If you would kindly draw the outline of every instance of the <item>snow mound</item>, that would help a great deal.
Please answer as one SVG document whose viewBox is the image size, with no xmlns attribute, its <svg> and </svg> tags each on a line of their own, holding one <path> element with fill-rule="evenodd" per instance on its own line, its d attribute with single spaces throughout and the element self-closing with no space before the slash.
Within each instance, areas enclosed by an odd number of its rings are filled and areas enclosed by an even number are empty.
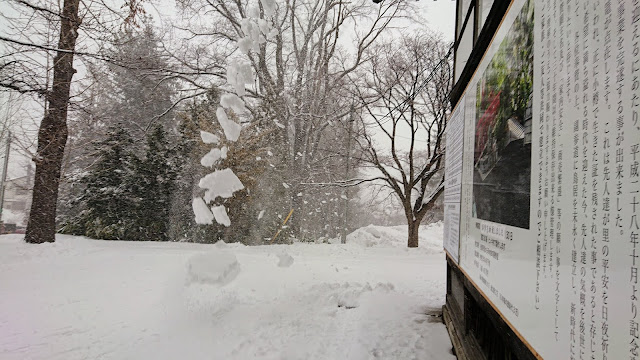
<svg viewBox="0 0 640 360">
<path fill-rule="evenodd" d="M 358 245 L 364 247 L 396 247 L 407 248 L 407 238 L 408 230 L 406 225 L 390 226 L 382 226 L 371 225 L 358 229 L 347 235 L 347 244 Z M 437 252 L 442 251 L 442 243 L 443 225 L 441 221 L 437 223 L 428 225 L 421 225 L 419 233 L 419 248 L 426 249 L 431 252 Z"/>
<path fill-rule="evenodd" d="M 218 250 L 210 252 L 198 254 L 191 257 L 188 262 L 187 281 L 188 285 L 194 284 L 225 285 L 234 280 L 240 272 L 240 266 L 235 255 L 229 252 Z"/>
<path fill-rule="evenodd" d="M 279 259 L 278 266 L 281 267 L 289 267 L 293 264 L 294 260 L 294 258 L 287 253 L 284 252 L 276 254 Z"/>
<path fill-rule="evenodd" d="M 361 306 L 359 301 L 362 294 L 366 292 L 370 292 L 374 289 L 367 283 L 367 284 L 361 287 L 355 287 L 349 288 L 347 283 L 347 289 L 343 292 L 337 294 L 336 298 L 338 307 L 342 307 L 346 309 L 352 309 Z"/>
<path fill-rule="evenodd" d="M 396 290 L 392 283 L 379 283 L 372 287 L 369 282 L 363 285 L 359 283 L 347 283 L 349 282 L 341 284 L 337 283 L 328 284 L 330 283 L 320 284 L 312 287 L 310 292 L 313 293 L 324 294 L 328 294 L 328 298 L 329 302 L 340 308 L 349 309 L 354 309 L 359 307 L 362 299 L 367 298 L 370 296 L 377 296 L 381 294 L 387 294 Z"/>
<path fill-rule="evenodd" d="M 39 262 L 47 263 L 55 260 L 61 257 L 71 257 L 85 255 L 89 250 L 88 243 L 86 238 L 56 234 L 56 241 L 52 243 L 34 244 L 28 244 L 24 242 L 25 234 L 9 234 L 0 236 L 0 265 L 6 265 L 38 259 Z"/>
<path fill-rule="evenodd" d="M 368 232 L 370 234 L 374 237 L 377 238 L 381 238 L 382 236 L 379 230 L 378 230 L 374 227 L 370 227 L 372 226 L 365 228 L 364 227 L 364 231 Z"/>
</svg>

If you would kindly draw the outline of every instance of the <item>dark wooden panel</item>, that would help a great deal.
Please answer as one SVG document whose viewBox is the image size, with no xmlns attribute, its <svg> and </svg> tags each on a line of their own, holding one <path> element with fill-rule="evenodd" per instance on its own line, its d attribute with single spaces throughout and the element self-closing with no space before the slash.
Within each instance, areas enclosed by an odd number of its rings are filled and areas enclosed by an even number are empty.
<svg viewBox="0 0 640 360">
<path fill-rule="evenodd" d="M 511 1 L 507 0 L 495 0 L 481 31 L 478 36 L 468 60 L 457 82 L 454 86 L 450 95 L 450 99 L 452 106 L 456 105 L 461 97 L 486 51 L 505 14 L 510 5 Z"/>
</svg>

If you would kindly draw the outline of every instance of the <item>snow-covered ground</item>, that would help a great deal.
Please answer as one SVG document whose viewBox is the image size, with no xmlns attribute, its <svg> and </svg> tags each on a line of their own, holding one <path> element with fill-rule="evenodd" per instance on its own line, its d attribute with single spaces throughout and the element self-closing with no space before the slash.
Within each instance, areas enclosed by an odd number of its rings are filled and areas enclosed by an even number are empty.
<svg viewBox="0 0 640 360">
<path fill-rule="evenodd" d="M 406 228 L 370 226 L 358 230 L 348 237 L 348 244 L 301 244 L 248 247 L 237 244 L 204 245 L 183 243 L 155 243 L 100 241 L 61 235 L 54 244 L 27 245 L 22 242 L 23 235 L 0 235 L 0 359 L 181 359 L 454 359 L 445 327 L 431 313 L 438 312 L 445 300 L 445 262 L 442 250 L 442 224 L 421 229 L 421 248 L 406 249 Z"/>
</svg>

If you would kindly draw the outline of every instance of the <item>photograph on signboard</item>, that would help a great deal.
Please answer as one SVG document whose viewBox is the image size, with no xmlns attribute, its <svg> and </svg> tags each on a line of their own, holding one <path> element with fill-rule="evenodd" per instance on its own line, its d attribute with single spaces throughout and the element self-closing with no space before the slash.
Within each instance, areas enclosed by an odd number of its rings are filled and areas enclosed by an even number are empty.
<svg viewBox="0 0 640 360">
<path fill-rule="evenodd" d="M 526 229 L 530 228 L 531 147 L 533 72 L 533 2 L 529 0 L 524 6 L 483 73 L 477 84 L 474 156 L 473 196 L 473 213 L 476 218 Z"/>
</svg>

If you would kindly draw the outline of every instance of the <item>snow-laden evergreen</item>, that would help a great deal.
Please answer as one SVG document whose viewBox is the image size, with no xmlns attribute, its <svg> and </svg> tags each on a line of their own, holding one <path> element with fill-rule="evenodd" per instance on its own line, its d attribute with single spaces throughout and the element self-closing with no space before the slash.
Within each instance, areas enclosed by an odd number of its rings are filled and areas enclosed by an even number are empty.
<svg viewBox="0 0 640 360">
<path fill-rule="evenodd" d="M 96 162 L 80 178 L 77 187 L 81 195 L 72 200 L 72 206 L 78 207 L 79 213 L 75 216 L 65 220 L 59 231 L 70 234 L 83 235 L 98 239 L 116 240 L 127 239 L 143 241 L 164 241 L 168 240 L 172 194 L 176 187 L 176 159 L 173 155 L 174 149 L 168 142 L 162 126 L 158 125 L 149 133 L 144 157 L 140 158 L 136 156 L 132 149 L 133 140 L 124 127 L 116 125 L 108 131 L 106 140 L 95 142 Z"/>
</svg>

